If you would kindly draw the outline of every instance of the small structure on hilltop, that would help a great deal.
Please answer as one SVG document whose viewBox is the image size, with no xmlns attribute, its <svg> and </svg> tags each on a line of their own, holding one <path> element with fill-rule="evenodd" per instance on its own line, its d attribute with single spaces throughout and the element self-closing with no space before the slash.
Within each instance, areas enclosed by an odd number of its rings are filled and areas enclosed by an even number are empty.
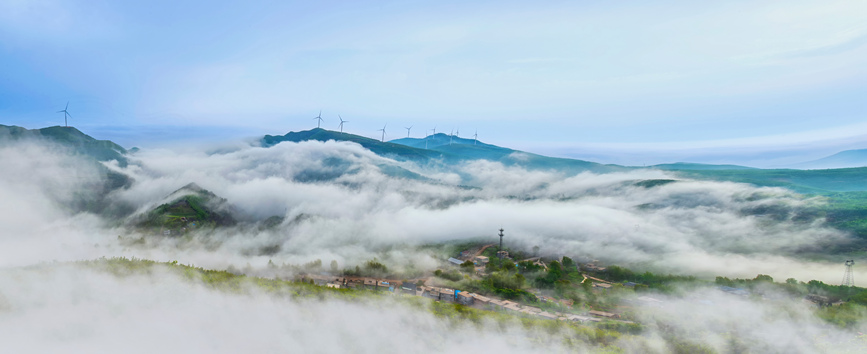
<svg viewBox="0 0 867 354">
<path fill-rule="evenodd" d="M 852 266 L 854 265 L 854 260 L 846 260 L 845 263 L 845 269 L 843 281 L 841 285 L 844 286 L 850 287 L 854 286 L 854 282 L 852 270 Z"/>
<path fill-rule="evenodd" d="M 504 229 L 500 228 L 502 229 L 499 229 L 499 233 L 498 235 L 500 239 L 499 244 L 499 251 L 502 251 L 503 249 L 503 245 Z"/>
</svg>

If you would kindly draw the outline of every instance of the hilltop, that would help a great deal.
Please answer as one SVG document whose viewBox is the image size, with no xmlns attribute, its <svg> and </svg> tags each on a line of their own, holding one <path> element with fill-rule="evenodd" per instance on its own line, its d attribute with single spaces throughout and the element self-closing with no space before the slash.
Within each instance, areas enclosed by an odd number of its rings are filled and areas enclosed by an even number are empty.
<svg viewBox="0 0 867 354">
<path fill-rule="evenodd" d="M 607 165 L 581 160 L 549 157 L 497 146 L 470 139 L 455 137 L 440 133 L 423 138 L 402 138 L 386 142 L 350 134 L 316 128 L 308 131 L 290 132 L 282 136 L 265 135 L 260 141 L 262 146 L 269 147 L 285 141 L 298 142 L 311 140 L 322 141 L 348 141 L 355 142 L 381 156 L 393 158 L 400 161 L 413 161 L 419 163 L 428 163 L 434 160 L 449 164 L 481 159 L 500 162 L 506 165 L 515 165 L 530 169 L 559 170 L 570 173 L 576 173 L 585 171 L 604 172 L 624 171 L 632 168 L 615 165 Z"/>
<path fill-rule="evenodd" d="M 127 165 L 128 161 L 124 155 L 127 154 L 127 150 L 111 141 L 107 140 L 98 140 L 84 133 L 73 127 L 67 127 L 55 126 L 38 129 L 28 129 L 17 126 L 8 126 L 0 124 L 0 140 L 18 141 L 26 139 L 47 140 L 58 144 L 69 149 L 69 152 L 76 155 L 82 155 L 93 159 L 97 161 L 107 161 L 116 160 L 123 167 Z"/>
<path fill-rule="evenodd" d="M 315 128 L 307 131 L 291 132 L 281 136 L 266 135 L 259 141 L 263 147 L 270 147 L 283 142 L 299 142 L 312 140 L 325 142 L 330 140 L 337 141 L 348 141 L 356 143 L 373 152 L 381 156 L 390 157 L 399 160 L 423 161 L 428 159 L 437 158 L 454 159 L 455 157 L 435 151 L 416 148 L 390 142 L 383 142 L 373 139 L 352 134 L 332 131 L 319 128 Z"/>
<path fill-rule="evenodd" d="M 158 228 L 170 235 L 175 234 L 181 234 L 189 230 L 220 226 L 234 226 L 236 222 L 227 200 L 218 196 L 211 192 L 200 187 L 193 182 L 164 197 L 168 202 L 161 204 L 134 221 L 134 226 L 145 228 Z"/>
</svg>

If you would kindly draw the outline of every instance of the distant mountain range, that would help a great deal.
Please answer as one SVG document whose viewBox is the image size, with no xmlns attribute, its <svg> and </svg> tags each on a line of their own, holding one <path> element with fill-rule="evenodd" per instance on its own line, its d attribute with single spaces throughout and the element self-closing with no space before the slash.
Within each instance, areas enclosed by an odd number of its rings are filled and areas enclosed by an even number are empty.
<svg viewBox="0 0 867 354">
<path fill-rule="evenodd" d="M 260 141 L 262 146 L 269 147 L 282 142 L 299 142 L 309 140 L 326 141 L 330 140 L 355 142 L 379 155 L 405 161 L 412 161 L 418 163 L 437 163 L 450 164 L 481 159 L 500 162 L 508 166 L 515 165 L 530 169 L 560 170 L 571 174 L 585 171 L 604 172 L 626 171 L 632 168 L 616 165 L 608 165 L 580 160 L 548 157 L 483 143 L 475 140 L 455 137 L 440 133 L 420 139 L 412 138 L 403 138 L 386 142 L 350 134 L 316 128 L 308 131 L 291 132 L 281 136 L 266 135 Z"/>
<path fill-rule="evenodd" d="M 793 167 L 804 169 L 831 169 L 842 168 L 863 167 L 867 166 L 867 149 L 859 149 L 855 150 L 848 150 L 837 153 L 827 157 L 795 165 Z"/>
<path fill-rule="evenodd" d="M 447 168 L 455 164 L 481 159 L 500 162 L 505 165 L 537 170 L 559 171 L 568 175 L 587 171 L 597 173 L 619 172 L 648 168 L 666 170 L 685 178 L 749 183 L 760 186 L 777 186 L 808 194 L 826 194 L 838 192 L 867 191 L 867 168 L 854 168 L 821 170 L 761 169 L 735 165 L 712 165 L 681 162 L 644 167 L 634 167 L 603 164 L 581 160 L 549 157 L 498 146 L 471 139 L 461 138 L 440 133 L 422 138 L 403 138 L 385 142 L 356 135 L 317 128 L 306 131 L 290 132 L 284 135 L 266 135 L 259 140 L 260 146 L 269 147 L 283 142 L 322 141 L 347 141 L 356 143 L 378 155 L 401 161 L 411 161 L 423 166 Z M 31 130 L 15 126 L 0 125 L 0 144 L 31 138 L 55 143 L 68 149 L 69 153 L 89 157 L 93 162 L 115 160 L 122 166 L 127 165 L 126 149 L 108 140 L 97 140 L 72 127 L 51 127 Z M 301 173 L 293 178 L 299 181 L 329 180 L 346 173 L 354 173 L 348 164 L 340 161 L 331 161 L 332 170 L 324 174 L 320 171 L 307 174 Z M 867 159 L 867 150 L 850 150 L 816 161 L 814 167 L 820 163 L 835 164 L 866 165 L 857 162 Z M 398 164 L 385 162 L 379 167 L 384 173 L 396 177 L 424 180 L 429 178 L 403 168 Z M 100 165 L 108 177 L 103 194 L 131 183 L 127 176 L 111 172 Z"/>
<path fill-rule="evenodd" d="M 548 157 L 488 144 L 472 139 L 461 138 L 440 133 L 422 138 L 401 138 L 386 142 L 350 134 L 316 128 L 308 131 L 292 132 L 282 136 L 267 135 L 260 140 L 262 146 L 269 147 L 284 141 L 299 142 L 307 140 L 326 141 L 330 140 L 355 142 L 379 155 L 397 159 L 423 163 L 439 162 L 446 168 L 449 164 L 480 159 L 500 162 L 507 166 L 517 166 L 529 169 L 558 171 L 570 174 L 588 171 L 598 173 L 626 171 L 648 168 L 666 170 L 682 177 L 704 180 L 727 181 L 753 184 L 759 186 L 784 187 L 800 193 L 815 194 L 829 194 L 838 192 L 867 191 L 867 168 L 856 168 L 829 170 L 765 169 L 734 165 L 716 165 L 680 162 L 643 167 L 634 167 L 602 164 L 580 160 Z"/>
</svg>

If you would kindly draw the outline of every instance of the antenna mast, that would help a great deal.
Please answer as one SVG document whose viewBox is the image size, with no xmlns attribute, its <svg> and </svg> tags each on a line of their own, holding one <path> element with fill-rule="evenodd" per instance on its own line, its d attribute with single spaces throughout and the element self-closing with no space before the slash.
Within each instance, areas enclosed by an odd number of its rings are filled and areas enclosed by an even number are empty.
<svg viewBox="0 0 867 354">
<path fill-rule="evenodd" d="M 502 229 L 499 229 L 499 233 L 498 236 L 500 237 L 499 250 L 502 251 L 503 247 L 502 241 L 503 243 L 504 232 L 503 234 L 504 229 L 500 228 Z"/>
<path fill-rule="evenodd" d="M 846 267 L 842 284 L 841 285 L 843 286 L 852 287 L 854 286 L 854 282 L 852 270 L 852 266 L 854 265 L 854 260 L 846 260 L 845 263 L 845 267 Z"/>
</svg>

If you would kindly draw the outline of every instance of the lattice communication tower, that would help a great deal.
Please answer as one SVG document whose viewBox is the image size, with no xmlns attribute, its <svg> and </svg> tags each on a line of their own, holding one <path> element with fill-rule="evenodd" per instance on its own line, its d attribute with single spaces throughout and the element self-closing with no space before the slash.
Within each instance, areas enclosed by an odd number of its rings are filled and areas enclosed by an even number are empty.
<svg viewBox="0 0 867 354">
<path fill-rule="evenodd" d="M 854 286 L 854 281 L 853 276 L 852 267 L 854 264 L 854 260 L 849 260 L 845 261 L 845 267 L 846 267 L 842 284 L 840 285 L 850 287 Z"/>
</svg>

